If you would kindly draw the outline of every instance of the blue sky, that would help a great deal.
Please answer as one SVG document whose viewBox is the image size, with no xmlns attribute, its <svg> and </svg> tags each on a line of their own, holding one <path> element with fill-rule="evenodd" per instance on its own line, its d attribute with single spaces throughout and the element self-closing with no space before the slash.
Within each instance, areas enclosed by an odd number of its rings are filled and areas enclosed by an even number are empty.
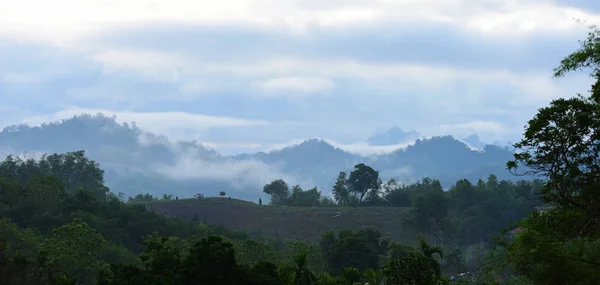
<svg viewBox="0 0 600 285">
<path fill-rule="evenodd" d="M 593 0 L 561 1 L 527 0 L 441 0 L 347 0 L 343 1 L 289 0 L 253 0 L 192 1 L 188 0 L 150 1 L 69 0 L 37 1 L 30 0 L 0 1 L 0 126 L 23 122 L 32 124 L 64 118 L 83 112 L 115 114 L 120 121 L 135 121 L 141 128 L 176 139 L 195 139 L 224 152 L 269 149 L 308 138 L 320 137 L 346 148 L 369 148 L 361 142 L 374 133 L 384 131 L 395 125 L 427 136 L 448 134 L 463 137 L 476 132 L 485 142 L 518 140 L 527 120 L 552 99 L 586 92 L 590 80 L 584 72 L 559 79 L 551 78 L 552 70 L 564 56 L 575 50 L 587 33 L 587 26 L 574 22 L 573 18 L 600 24 L 600 4 Z"/>
</svg>

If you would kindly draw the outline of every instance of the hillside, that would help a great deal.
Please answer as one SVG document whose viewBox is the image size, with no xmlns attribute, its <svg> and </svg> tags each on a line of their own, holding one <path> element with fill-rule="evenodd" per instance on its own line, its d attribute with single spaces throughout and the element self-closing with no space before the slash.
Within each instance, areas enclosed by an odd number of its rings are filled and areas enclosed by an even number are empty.
<svg viewBox="0 0 600 285">
<path fill-rule="evenodd" d="M 0 154 L 18 154 L 29 151 L 35 154 L 85 150 L 88 156 L 101 164 L 106 173 L 106 184 L 115 192 L 121 192 L 130 196 L 144 191 L 154 195 L 170 194 L 187 198 L 198 192 L 216 196 L 220 191 L 226 191 L 229 196 L 255 201 L 259 198 L 267 198 L 262 192 L 262 186 L 276 179 L 283 179 L 292 185 L 299 184 L 306 188 L 316 185 L 323 193 L 328 194 L 339 172 L 351 170 L 356 163 L 367 163 L 380 171 L 382 179 L 417 180 L 426 176 L 440 179 L 445 188 L 461 178 L 477 179 L 485 178 L 492 172 L 500 179 L 514 178 L 505 170 L 505 162 L 513 156 L 510 150 L 495 146 L 486 146 L 483 151 L 473 150 L 460 141 L 450 136 L 421 139 L 405 149 L 400 149 L 392 153 L 368 157 L 357 155 L 335 147 L 320 139 L 311 139 L 279 150 L 234 156 L 225 156 L 194 141 L 171 141 L 165 137 L 143 131 L 134 124 L 119 124 L 114 117 L 108 117 L 99 114 L 77 116 L 57 122 L 52 122 L 33 127 L 25 125 L 9 126 L 0 132 Z"/>
<path fill-rule="evenodd" d="M 509 149 L 487 144 L 481 151 L 471 149 L 464 143 L 450 136 L 443 136 L 429 139 L 418 139 L 415 144 L 380 157 L 373 162 L 372 166 L 380 171 L 383 176 L 394 176 L 401 170 L 408 175 L 415 174 L 440 179 L 444 186 L 448 187 L 459 178 L 466 178 L 472 181 L 483 178 L 492 173 L 497 175 L 501 179 L 513 179 L 512 175 L 505 170 L 506 162 L 511 159 L 513 154 Z"/>
<path fill-rule="evenodd" d="M 316 242 L 325 232 L 332 230 L 373 228 L 379 231 L 386 237 L 399 242 L 413 242 L 417 235 L 402 228 L 402 221 L 409 208 L 385 207 L 363 207 L 359 208 L 341 207 L 309 207 L 305 208 L 293 207 L 276 207 L 257 204 L 241 200 L 222 198 L 206 198 L 202 200 L 192 199 L 182 199 L 175 201 L 166 201 L 146 203 L 147 208 L 169 217 L 180 217 L 188 220 L 197 217 L 202 222 L 213 225 L 221 225 L 229 228 L 242 229 L 254 234 L 261 234 L 266 237 L 277 237 L 294 238 Z M 337 212 L 341 213 L 341 218 L 336 217 Z"/>
</svg>

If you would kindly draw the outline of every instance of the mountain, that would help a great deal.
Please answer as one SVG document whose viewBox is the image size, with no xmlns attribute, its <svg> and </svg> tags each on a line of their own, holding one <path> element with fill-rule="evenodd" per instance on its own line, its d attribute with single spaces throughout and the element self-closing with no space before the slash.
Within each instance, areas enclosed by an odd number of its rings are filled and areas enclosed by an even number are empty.
<svg viewBox="0 0 600 285">
<path fill-rule="evenodd" d="M 340 171 L 345 171 L 350 169 L 359 162 L 364 162 L 366 158 L 343 150 L 335 147 L 320 139 L 309 139 L 299 144 L 266 153 L 262 152 L 240 156 L 237 158 L 254 159 L 269 165 L 276 165 L 285 173 L 300 179 L 319 186 L 332 185 Z"/>
<path fill-rule="evenodd" d="M 88 156 L 99 163 L 105 171 L 106 184 L 115 192 L 124 192 L 128 197 L 142 192 L 156 195 L 169 194 L 182 197 L 189 197 L 196 193 L 215 196 L 221 191 L 227 192 L 229 196 L 251 200 L 266 199 L 261 187 L 279 177 L 291 184 L 299 184 L 303 187 L 317 186 L 323 193 L 328 193 L 340 171 L 350 171 L 356 163 L 365 163 L 379 170 L 384 181 L 390 178 L 415 180 L 426 176 L 440 179 L 447 188 L 459 179 L 466 178 L 475 181 L 492 173 L 500 179 L 514 178 L 504 169 L 506 161 L 512 158 L 512 153 L 509 149 L 491 145 L 484 146 L 482 150 L 473 150 L 461 141 L 449 136 L 418 139 L 414 144 L 390 153 L 373 156 L 360 156 L 335 147 L 321 139 L 309 139 L 299 144 L 272 151 L 232 156 L 225 156 L 194 141 L 171 141 L 167 138 L 143 131 L 133 124 L 118 124 L 114 118 L 99 114 L 78 116 L 58 122 L 48 123 L 33 127 L 25 125 L 9 126 L 0 132 L 0 153 L 9 154 L 28 152 L 36 154 L 85 150 Z M 393 129 L 389 138 L 388 142 L 397 142 L 400 137 L 398 131 Z"/>
<path fill-rule="evenodd" d="M 404 132 L 403 130 L 396 126 L 394 126 L 387 131 L 382 133 L 375 134 L 367 139 L 368 145 L 378 146 L 395 145 L 404 143 L 415 140 L 420 137 L 420 134 L 415 131 Z"/>
<path fill-rule="evenodd" d="M 112 118 L 100 114 L 95 116 L 87 115 L 78 116 L 58 122 L 47 123 L 34 127 L 23 125 L 5 127 L 0 133 L 0 153 L 17 154 L 28 152 L 38 156 L 44 153 L 60 153 L 78 150 L 85 150 L 88 157 L 98 162 L 105 171 L 106 184 L 115 192 L 122 192 L 130 196 L 140 193 L 150 193 L 156 195 L 168 193 L 184 196 L 190 196 L 203 190 L 217 193 L 221 190 L 226 190 L 232 195 L 236 194 L 245 197 L 257 197 L 257 184 L 249 187 L 244 183 L 238 183 L 233 187 L 229 177 L 223 178 L 224 172 L 219 169 L 215 172 L 214 167 L 227 167 L 228 159 L 196 142 L 171 142 L 165 137 L 145 132 L 132 124 L 119 124 Z M 245 175 L 254 175 L 250 172 L 238 174 L 239 169 L 233 169 L 230 175 L 237 175 L 238 180 L 248 179 Z"/>
<path fill-rule="evenodd" d="M 482 142 L 477 134 L 473 134 L 463 139 L 462 140 L 470 146 L 474 148 L 482 149 L 485 147 L 486 143 Z"/>
<path fill-rule="evenodd" d="M 393 177 L 400 172 L 399 178 L 406 177 L 430 177 L 439 179 L 446 188 L 451 185 L 459 179 L 467 178 L 473 182 L 480 178 L 485 178 L 490 174 L 495 174 L 501 179 L 511 179 L 512 175 L 505 170 L 506 162 L 512 158 L 512 152 L 506 148 L 489 145 L 480 150 L 473 150 L 464 143 L 450 136 L 441 136 L 428 139 L 418 139 L 415 144 L 380 157 L 372 165 L 375 169 L 379 169 L 382 176 L 388 176 Z"/>
</svg>

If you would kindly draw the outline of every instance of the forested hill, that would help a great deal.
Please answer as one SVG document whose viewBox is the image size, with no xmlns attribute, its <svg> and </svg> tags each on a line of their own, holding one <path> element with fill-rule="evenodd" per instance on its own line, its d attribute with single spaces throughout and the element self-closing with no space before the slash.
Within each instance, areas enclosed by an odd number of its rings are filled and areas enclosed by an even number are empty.
<svg viewBox="0 0 600 285">
<path fill-rule="evenodd" d="M 115 191 L 131 195 L 148 192 L 155 195 L 170 194 L 187 197 L 199 192 L 214 195 L 225 190 L 229 195 L 254 201 L 262 197 L 262 186 L 276 179 L 282 178 L 292 184 L 299 184 L 305 187 L 316 186 L 325 193 L 329 193 L 339 171 L 349 171 L 356 163 L 367 163 L 379 171 L 383 179 L 395 178 L 399 180 L 408 179 L 416 180 L 425 177 L 439 178 L 444 186 L 448 187 L 458 179 L 467 178 L 473 181 L 493 173 L 500 179 L 512 179 L 511 175 L 505 171 L 505 163 L 513 156 L 510 150 L 495 146 L 488 146 L 482 151 L 472 150 L 462 142 L 449 136 L 417 140 L 415 144 L 388 154 L 369 157 L 353 154 L 333 146 L 322 140 L 310 139 L 300 144 L 267 153 L 262 152 L 235 156 L 224 156 L 196 142 L 174 142 L 165 137 L 146 132 L 131 124 L 120 124 L 113 118 L 100 115 L 83 115 L 34 127 L 23 125 L 5 127 L 0 133 L 0 154 L 43 153 L 60 153 L 85 149 L 88 156 L 99 163 L 106 172 L 106 184 Z"/>
</svg>

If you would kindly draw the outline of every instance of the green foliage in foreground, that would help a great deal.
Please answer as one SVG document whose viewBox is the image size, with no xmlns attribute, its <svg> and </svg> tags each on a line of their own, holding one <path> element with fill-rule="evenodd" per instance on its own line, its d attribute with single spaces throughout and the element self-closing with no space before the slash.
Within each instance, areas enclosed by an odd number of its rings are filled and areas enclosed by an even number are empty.
<svg viewBox="0 0 600 285">
<path fill-rule="evenodd" d="M 28 260 L 20 255 L 6 259 L 6 246 L 0 248 L 0 263 L 4 270 L 0 271 L 0 284 L 115 284 L 148 284 L 152 285 L 201 284 L 293 285 L 319 285 L 370 284 L 445 284 L 449 282 L 440 275 L 439 264 L 432 256 L 431 248 L 422 240 L 421 250 L 411 249 L 406 255 L 396 257 L 382 268 L 361 270 L 352 267 L 344 268 L 340 277 L 333 277 L 326 273 L 316 275 L 309 267 L 309 253 L 305 251 L 296 254 L 293 261 L 278 265 L 268 261 L 259 261 L 249 265 L 237 262 L 235 246 L 221 237 L 209 236 L 198 241 L 186 252 L 167 238 L 148 237 L 144 243 L 145 250 L 139 255 L 140 265 L 122 264 L 102 264 L 97 261 L 88 259 L 93 253 L 87 252 L 84 247 L 73 249 L 74 253 L 66 252 L 59 254 L 41 251 L 36 261 Z M 60 232 L 70 232 L 73 237 L 65 237 L 65 241 L 56 247 L 63 250 L 66 244 L 91 244 L 101 242 L 101 238 L 84 223 L 77 220 L 60 228 Z M 92 241 L 72 241 L 86 236 L 91 237 Z M 78 267 L 72 260 L 82 260 Z"/>
</svg>

